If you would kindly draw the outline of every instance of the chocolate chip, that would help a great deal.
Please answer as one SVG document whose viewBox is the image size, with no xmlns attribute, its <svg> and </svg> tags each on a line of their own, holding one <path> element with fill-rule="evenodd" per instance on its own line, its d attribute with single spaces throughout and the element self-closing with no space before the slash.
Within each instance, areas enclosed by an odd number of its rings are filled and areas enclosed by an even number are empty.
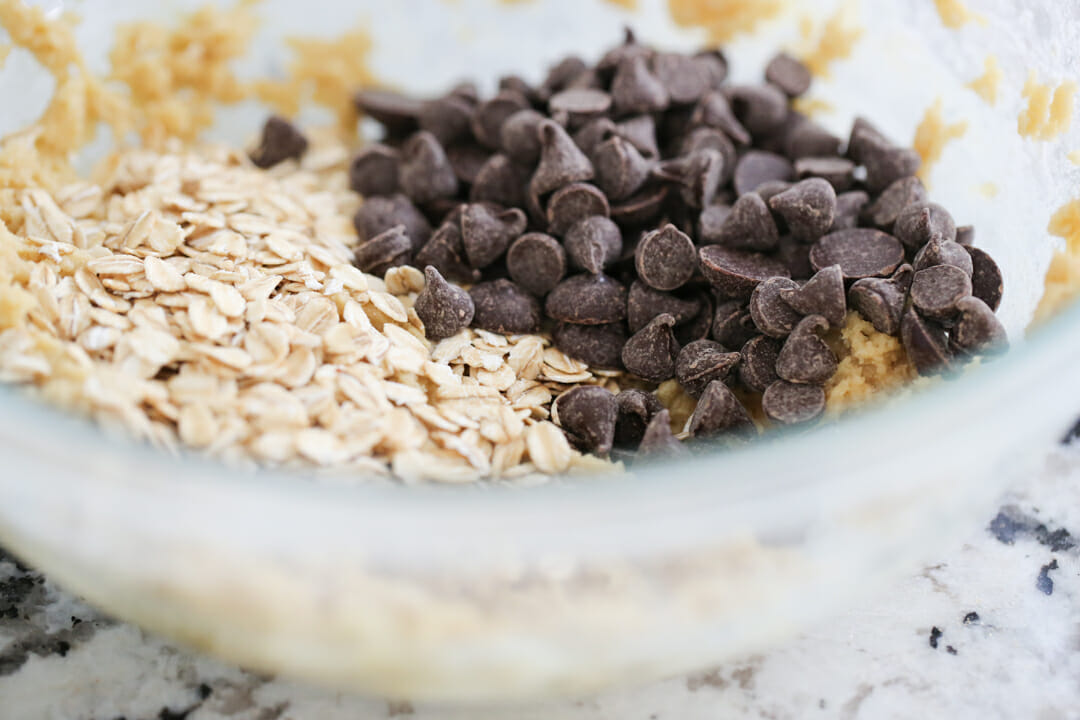
<svg viewBox="0 0 1080 720">
<path fill-rule="evenodd" d="M 793 237 L 802 242 L 811 243 L 824 235 L 833 224 L 837 201 L 834 189 L 828 182 L 820 178 L 810 178 L 796 183 L 788 189 L 772 197 L 768 203 L 770 209 L 777 213 L 783 218 Z"/>
<path fill-rule="evenodd" d="M 972 280 L 973 290 L 973 295 L 987 304 L 992 311 L 997 311 L 1003 295 L 1003 280 L 1001 271 L 996 263 L 989 254 L 979 248 L 971 246 L 964 246 L 972 260 L 973 266 Z"/>
<path fill-rule="evenodd" d="M 790 97 L 797 97 L 802 95 L 809 89 L 812 79 L 811 73 L 804 64 L 786 53 L 782 52 L 772 58 L 766 67 L 765 74 L 766 81 L 777 87 Z"/>
<path fill-rule="evenodd" d="M 546 212 L 549 232 L 562 237 L 573 225 L 586 218 L 594 216 L 608 217 L 610 212 L 607 197 L 595 186 L 585 183 L 572 183 L 554 192 L 548 202 Z"/>
<path fill-rule="evenodd" d="M 654 289 L 639 280 L 635 280 L 630 287 L 627 304 L 627 321 L 631 332 L 636 332 L 657 316 L 666 313 L 674 317 L 678 326 L 693 319 L 702 308 L 700 303 L 694 300 L 683 299 L 671 294 Z"/>
<path fill-rule="evenodd" d="M 991 352 L 999 352 L 1007 349 L 1008 341 L 1005 329 L 990 307 L 978 297 L 966 297 L 959 300 L 956 304 L 957 317 L 949 335 L 950 348 L 958 353 L 979 354 Z"/>
<path fill-rule="evenodd" d="M 690 105 L 697 102 L 700 98 L 711 86 L 711 78 L 708 70 L 703 64 L 688 56 L 675 53 L 659 53 L 652 59 L 653 72 L 666 89 L 672 105 Z"/>
<path fill-rule="evenodd" d="M 824 389 L 817 385 L 799 384 L 778 380 L 767 388 L 762 397 L 762 409 L 769 419 L 781 425 L 791 425 L 808 423 L 820 417 L 825 410 L 826 400 Z"/>
<path fill-rule="evenodd" d="M 758 195 L 767 204 L 774 197 L 786 191 L 792 187 L 793 183 L 787 181 L 773 180 L 760 184 L 752 194 Z M 786 225 L 781 217 L 774 213 L 774 217 L 776 217 L 778 228 L 783 226 L 786 230 Z"/>
<path fill-rule="evenodd" d="M 538 130 L 541 142 L 540 160 L 530 182 L 530 191 L 539 197 L 573 182 L 591 180 L 595 172 L 591 163 L 561 126 L 549 119 L 540 123 Z"/>
<path fill-rule="evenodd" d="M 769 251 L 777 246 L 779 239 L 779 232 L 773 216 L 762 197 L 754 192 L 739 196 L 718 227 L 716 221 L 725 210 L 708 210 L 701 215 L 700 232 L 700 239 L 703 244 L 717 244 L 738 250 Z"/>
<path fill-rule="evenodd" d="M 866 277 L 877 277 L 889 275 L 903 262 L 904 254 L 902 245 L 893 237 L 877 230 L 862 228 L 856 228 L 832 233 L 821 238 L 811 247 L 810 261 L 816 271 L 834 264 L 839 264 L 846 280 L 854 280 Z"/>
<path fill-rule="evenodd" d="M 615 201 L 627 198 L 640 188 L 649 176 L 650 162 L 645 159 L 631 142 L 619 136 L 614 136 L 598 145 L 593 152 L 592 159 L 595 171 L 597 184 L 611 200 Z"/>
<path fill-rule="evenodd" d="M 844 281 L 842 272 L 838 264 L 821 269 L 800 288 L 781 290 L 780 298 L 801 315 L 822 315 L 833 328 L 843 326 L 846 315 L 846 298 Z"/>
<path fill-rule="evenodd" d="M 787 277 L 789 272 L 786 266 L 780 261 L 762 254 L 732 249 L 717 245 L 707 245 L 698 251 L 701 270 L 707 281 L 724 297 L 748 299 L 754 288 L 761 282 L 775 276 Z"/>
<path fill-rule="evenodd" d="M 777 249 L 776 257 L 784 263 L 793 279 L 802 280 L 807 279 L 813 275 L 814 271 L 809 259 L 810 246 L 795 240 L 790 236 L 782 236 Z"/>
<path fill-rule="evenodd" d="M 972 257 L 967 251 L 965 247 L 953 241 L 946 241 L 935 235 L 916 255 L 913 262 L 913 266 L 916 271 L 939 265 L 950 265 L 961 269 L 968 277 L 972 277 L 974 268 Z"/>
<path fill-rule="evenodd" d="M 910 292 L 910 297 L 913 305 L 921 314 L 930 319 L 946 321 L 952 318 L 957 312 L 957 301 L 972 294 L 972 283 L 968 276 L 960 269 L 951 265 L 936 265 L 915 272 Z"/>
<path fill-rule="evenodd" d="M 732 178 L 738 159 L 737 151 L 731 141 L 722 131 L 709 127 L 698 127 L 683 135 L 678 154 L 689 155 L 701 150 L 714 150 L 720 153 L 723 160 L 723 165 L 720 180 L 721 185 L 725 184 Z"/>
<path fill-rule="evenodd" d="M 398 171 L 399 155 L 397 150 L 380 143 L 374 143 L 365 147 L 353 158 L 349 168 L 349 184 L 351 190 L 365 196 L 390 195 L 398 191 Z"/>
<path fill-rule="evenodd" d="M 796 160 L 794 165 L 796 176 L 801 179 L 816 177 L 824 179 L 832 186 L 836 193 L 841 193 L 850 189 L 854 182 L 854 163 L 847 158 L 835 157 L 805 157 Z"/>
<path fill-rule="evenodd" d="M 621 355 L 623 347 L 627 340 L 627 334 L 622 322 L 598 325 L 580 325 L 561 322 L 555 329 L 552 337 L 554 345 L 569 356 L 586 363 L 592 368 L 607 369 L 622 369 Z"/>
<path fill-rule="evenodd" d="M 855 118 L 849 138 L 846 155 L 856 163 L 861 164 L 865 163 L 865 157 L 872 144 L 891 144 L 887 138 L 871 123 L 865 118 L 860 116 Z"/>
<path fill-rule="evenodd" d="M 503 123 L 500 129 L 500 146 L 505 154 L 514 161 L 526 165 L 530 165 L 536 162 L 540 155 L 541 145 L 539 135 L 539 124 L 545 119 L 542 114 L 530 108 L 517 111 L 508 117 Z"/>
<path fill-rule="evenodd" d="M 572 266 L 594 274 L 601 273 L 605 267 L 618 260 L 622 252 L 623 245 L 621 232 L 616 224 L 608 218 L 597 215 L 580 220 L 565 233 L 564 244 L 566 253 Z"/>
<path fill-rule="evenodd" d="M 609 75 L 613 74 L 616 69 L 623 60 L 636 57 L 641 57 L 649 61 L 654 54 L 652 49 L 639 43 L 631 27 L 624 27 L 624 43 L 607 50 L 596 64 L 596 68 Z"/>
<path fill-rule="evenodd" d="M 675 336 L 681 345 L 708 338 L 712 327 L 714 313 L 711 292 L 701 288 L 694 296 L 700 308 L 696 314 L 688 320 L 677 325 L 675 329 Z"/>
<path fill-rule="evenodd" d="M 946 209 L 937 203 L 913 203 L 902 210 L 896 219 L 893 234 L 909 250 L 916 251 L 928 243 L 932 237 L 938 237 L 946 241 L 954 241 L 956 236 L 956 226 L 952 217 Z"/>
<path fill-rule="evenodd" d="M 627 290 L 617 281 L 604 275 L 580 274 L 562 281 L 547 296 L 545 307 L 548 315 L 554 319 L 565 322 L 590 325 L 614 323 L 624 320 L 626 316 Z"/>
<path fill-rule="evenodd" d="M 660 154 L 657 142 L 655 121 L 651 115 L 644 114 L 625 119 L 614 125 L 613 133 L 629 141 L 645 159 L 657 159 Z"/>
<path fill-rule="evenodd" d="M 799 284 L 789 278 L 773 277 L 759 284 L 754 290 L 750 298 L 749 307 L 752 319 L 759 330 L 769 336 L 779 338 L 788 336 L 801 319 L 801 315 L 793 309 L 788 303 L 781 299 L 781 293 L 785 291 L 798 291 Z"/>
<path fill-rule="evenodd" d="M 471 140 L 466 140 L 449 145 L 445 149 L 448 160 L 455 174 L 460 182 L 471 185 L 475 183 L 478 176 L 490 157 L 489 151 Z"/>
<path fill-rule="evenodd" d="M 478 269 L 486 267 L 503 256 L 512 241 L 516 239 L 524 232 L 527 222 L 524 212 L 517 208 L 503 209 L 483 203 L 473 203 L 466 206 L 462 212 L 461 223 L 461 232 L 465 254 L 471 266 Z"/>
<path fill-rule="evenodd" d="M 687 345 L 679 352 L 675 366 L 675 376 L 678 382 L 691 397 L 698 398 L 713 380 L 726 381 L 741 361 L 740 353 L 727 351 L 719 343 L 709 340 L 698 340 Z"/>
<path fill-rule="evenodd" d="M 555 409 L 560 425 L 580 442 L 583 449 L 598 455 L 606 455 L 612 449 L 618 408 L 614 394 L 600 386 L 577 386 L 561 394 L 554 402 Z"/>
<path fill-rule="evenodd" d="M 731 348 L 740 347 L 752 338 L 758 335 L 759 331 L 753 321 L 746 302 L 737 300 L 718 302 L 715 310 L 711 333 L 713 338 L 726 347 Z"/>
<path fill-rule="evenodd" d="M 648 68 L 645 58 L 640 55 L 634 55 L 619 62 L 611 84 L 611 92 L 614 112 L 621 116 L 662 111 L 668 107 L 669 97 L 664 85 Z"/>
<path fill-rule="evenodd" d="M 823 384 L 835 373 L 838 363 L 836 356 L 828 345 L 820 336 L 828 327 L 828 322 L 823 316 L 811 315 L 802 319 L 788 337 L 777 357 L 776 372 L 781 379 L 800 384 Z"/>
<path fill-rule="evenodd" d="M 617 134 L 617 125 L 609 118 L 603 117 L 592 120 L 576 130 L 572 137 L 574 142 L 587 156 L 591 156 L 598 145 Z"/>
<path fill-rule="evenodd" d="M 251 161 L 258 167 L 264 169 L 272 167 L 288 159 L 299 159 L 307 149 L 308 142 L 305 136 L 291 123 L 282 117 L 274 115 L 267 118 L 262 129 L 258 145 L 250 154 Z"/>
<path fill-rule="evenodd" d="M 651 187 L 647 186 L 630 198 L 610 207 L 610 217 L 618 224 L 623 227 L 639 227 L 657 219 L 669 194 L 669 188 L 664 185 L 658 185 Z"/>
<path fill-rule="evenodd" d="M 588 121 L 604 115 L 609 111 L 612 105 L 612 99 L 609 94 L 598 89 L 574 87 L 566 89 L 552 95 L 548 103 L 549 112 L 553 115 L 560 112 L 566 113 L 569 119 L 569 127 L 579 127 Z"/>
<path fill-rule="evenodd" d="M 975 228 L 970 225 L 957 227 L 957 232 L 955 240 L 960 244 L 966 246 L 971 247 L 975 245 Z"/>
<path fill-rule="evenodd" d="M 899 334 L 905 299 L 905 291 L 890 278 L 867 278 L 855 281 L 848 293 L 848 299 L 853 309 L 857 310 L 863 317 L 872 323 L 876 330 L 885 334 L 895 336 Z"/>
<path fill-rule="evenodd" d="M 424 246 L 416 254 L 414 263 L 418 266 L 433 265 L 444 277 L 460 282 L 477 282 L 480 278 L 480 273 L 469 266 L 466 260 L 459 222 L 448 221 L 439 227 Z"/>
<path fill-rule="evenodd" d="M 913 308 L 906 311 L 901 322 L 901 339 L 908 357 L 919 373 L 923 375 L 929 375 L 949 368 L 950 364 L 945 331 L 939 325 L 923 319 Z"/>
<path fill-rule="evenodd" d="M 734 174 L 734 189 L 739 196 L 755 191 L 763 183 L 774 180 L 790 181 L 794 179 L 794 166 L 785 158 L 777 154 L 758 150 L 751 150 L 744 154 L 736 166 Z"/>
<path fill-rule="evenodd" d="M 696 268 L 696 249 L 689 237 L 670 223 L 661 228 L 645 234 L 638 243 L 635 252 L 635 267 L 641 281 L 658 290 L 669 291 L 681 287 L 692 277 Z"/>
<path fill-rule="evenodd" d="M 837 195 L 837 204 L 832 227 L 828 232 L 836 232 L 840 230 L 851 229 L 858 226 L 859 219 L 869 201 L 869 195 L 863 191 L 856 190 Z"/>
<path fill-rule="evenodd" d="M 732 210 L 732 206 L 721 204 L 713 204 L 703 210 L 699 216 L 697 227 L 697 240 L 701 245 L 714 244 L 720 244 L 719 238 L 721 237 L 722 229 Z"/>
<path fill-rule="evenodd" d="M 418 116 L 419 129 L 430 132 L 444 147 L 461 139 L 468 138 L 470 133 L 470 123 L 474 110 L 475 104 L 460 94 L 452 93 L 423 103 Z"/>
<path fill-rule="evenodd" d="M 652 393 L 637 389 L 628 389 L 620 392 L 615 396 L 618 409 L 614 437 L 614 446 L 619 447 L 636 448 L 641 442 L 647 427 L 654 417 L 665 409 L 659 399 Z"/>
<path fill-rule="evenodd" d="M 784 154 L 793 161 L 808 157 L 830 157 L 838 155 L 840 151 L 841 140 L 808 118 L 800 118 L 788 131 L 784 141 Z"/>
<path fill-rule="evenodd" d="M 689 120 L 691 127 L 703 126 L 718 129 L 734 142 L 740 145 L 748 145 L 751 140 L 750 134 L 736 117 L 727 98 L 720 91 L 712 91 L 705 94 L 696 106 Z"/>
<path fill-rule="evenodd" d="M 542 99 L 550 98 L 553 94 L 567 87 L 578 77 L 588 71 L 588 67 L 583 60 L 574 56 L 567 56 L 550 68 L 545 80 L 537 90 L 537 94 Z"/>
<path fill-rule="evenodd" d="M 359 246 L 355 253 L 354 262 L 360 270 L 382 277 L 389 268 L 408 264 L 412 254 L 412 243 L 408 236 L 404 225 L 397 225 L 377 235 Z"/>
<path fill-rule="evenodd" d="M 914 175 L 918 170 L 922 160 L 913 149 L 898 147 L 867 135 L 862 152 L 862 163 L 866 169 L 866 184 L 871 193 L 881 192 L 900 179 Z"/>
<path fill-rule="evenodd" d="M 748 412 L 731 390 L 721 381 L 716 380 L 707 385 L 689 421 L 689 434 L 697 438 L 706 438 L 728 433 L 740 435 L 755 434 L 756 428 Z"/>
<path fill-rule="evenodd" d="M 369 89 L 360 91 L 354 95 L 353 102 L 359 112 L 379 122 L 393 135 L 404 135 L 415 129 L 423 102 L 393 91 Z"/>
<path fill-rule="evenodd" d="M 638 448 L 638 454 L 643 457 L 652 456 L 663 456 L 674 457 L 685 456 L 688 452 L 685 447 L 672 433 L 670 425 L 670 412 L 666 409 L 662 409 L 653 416 L 644 432 Z"/>
<path fill-rule="evenodd" d="M 722 86 L 728 75 L 728 68 L 729 64 L 723 52 L 720 48 L 710 48 L 699 52 L 694 55 L 694 60 L 706 69 L 706 73 L 709 77 L 711 87 L 718 88 Z"/>
<path fill-rule="evenodd" d="M 683 202 L 690 207 L 699 208 L 707 207 L 712 203 L 721 183 L 724 171 L 724 158 L 717 150 L 706 149 L 695 151 L 688 155 L 661 163 L 654 168 L 654 173 L 663 178 L 674 179 L 678 183 Z"/>
<path fill-rule="evenodd" d="M 356 212 L 353 222 L 361 242 L 372 238 L 397 225 L 404 225 L 406 234 L 412 242 L 414 250 L 422 247 L 431 236 L 431 228 L 423 214 L 404 195 L 396 194 L 388 197 L 377 196 L 365 199 Z"/>
<path fill-rule="evenodd" d="M 472 326 L 488 331 L 507 334 L 535 333 L 539 330 L 541 318 L 541 309 L 537 300 L 514 282 L 502 278 L 476 284 L 468 291 L 476 307 Z"/>
<path fill-rule="evenodd" d="M 653 382 L 661 382 L 674 376 L 676 358 L 679 352 L 679 346 L 673 334 L 675 318 L 667 313 L 655 317 L 643 328 L 629 338 L 622 350 L 622 359 L 624 367 L 630 372 L 646 380 Z"/>
<path fill-rule="evenodd" d="M 507 270 L 511 278 L 527 291 L 538 296 L 544 296 L 564 277 L 567 267 L 566 252 L 556 239 L 546 234 L 533 232 L 524 234 L 512 243 L 507 251 L 506 262 Z"/>
<path fill-rule="evenodd" d="M 500 148 L 502 126 L 508 118 L 519 111 L 529 109 L 529 104 L 527 99 L 519 93 L 512 90 L 502 90 L 491 99 L 477 106 L 471 118 L 471 128 L 474 136 L 479 143 L 494 150 Z"/>
<path fill-rule="evenodd" d="M 473 300 L 464 289 L 447 283 L 437 269 L 429 265 L 424 270 L 426 281 L 424 288 L 417 296 L 414 305 L 417 315 L 424 324 L 427 339 L 438 340 L 451 336 L 470 325 L 475 311 Z"/>
<path fill-rule="evenodd" d="M 740 362 L 738 366 L 739 379 L 742 384 L 751 390 L 757 392 L 764 392 L 768 387 L 779 379 L 776 370 L 776 363 L 784 342 L 780 340 L 762 335 L 750 339 L 742 345 L 740 353 Z"/>
<path fill-rule="evenodd" d="M 898 179 L 885 189 L 881 194 L 866 210 L 866 219 L 868 223 L 887 232 L 892 230 L 897 219 L 902 211 L 910 205 L 923 203 L 927 202 L 927 191 L 919 177 L 911 176 Z"/>
<path fill-rule="evenodd" d="M 516 165 L 504 154 L 493 154 L 481 167 L 471 188 L 469 199 L 473 202 L 488 202 L 507 207 L 520 207 L 525 205 L 525 185 L 528 180 L 528 175 L 521 167 Z"/>
<path fill-rule="evenodd" d="M 498 84 L 498 90 L 508 90 L 516 92 L 531 102 L 536 102 L 540 99 L 535 88 L 521 76 L 510 74 L 500 78 Z"/>
<path fill-rule="evenodd" d="M 731 108 L 742 126 L 754 137 L 765 136 L 778 130 L 784 123 L 788 115 L 788 99 L 781 90 L 770 85 L 746 85 L 732 88 L 730 92 Z"/>
<path fill-rule="evenodd" d="M 430 132 L 420 131 L 410 137 L 402 149 L 399 170 L 399 181 L 402 191 L 414 202 L 420 204 L 428 203 L 441 198 L 453 197 L 458 191 L 458 180 L 441 144 Z"/>
</svg>

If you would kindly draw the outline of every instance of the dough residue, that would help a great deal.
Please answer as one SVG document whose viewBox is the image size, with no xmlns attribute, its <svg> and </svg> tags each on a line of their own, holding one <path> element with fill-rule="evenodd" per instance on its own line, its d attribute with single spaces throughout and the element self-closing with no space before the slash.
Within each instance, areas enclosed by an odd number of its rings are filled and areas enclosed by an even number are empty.
<svg viewBox="0 0 1080 720">
<path fill-rule="evenodd" d="M 986 102 L 991 105 L 995 105 L 997 101 L 999 88 L 1002 77 L 1002 72 L 997 59 L 995 55 L 988 55 L 984 62 L 984 73 L 967 85 Z"/>
<path fill-rule="evenodd" d="M 965 120 L 954 123 L 946 123 L 943 118 L 943 100 L 939 97 L 926 111 L 916 130 L 913 142 L 913 147 L 919 155 L 922 161 L 918 174 L 923 181 L 927 182 L 932 168 L 940 158 L 947 144 L 963 136 L 967 129 L 968 124 Z"/>
<path fill-rule="evenodd" d="M 942 22 L 948 28 L 955 29 L 971 22 L 976 22 L 984 25 L 986 21 L 982 15 L 973 12 L 960 0 L 935 0 L 935 5 Z"/>
<path fill-rule="evenodd" d="M 1047 231 L 1052 235 L 1064 239 L 1065 247 L 1054 252 L 1045 277 L 1044 286 L 1044 293 L 1035 311 L 1031 326 L 1036 326 L 1046 321 L 1080 293 L 1080 200 L 1073 200 L 1057 210 L 1051 218 Z"/>
<path fill-rule="evenodd" d="M 724 42 L 738 34 L 755 30 L 760 24 L 777 16 L 783 5 L 782 0 L 668 0 L 669 13 L 676 24 L 685 27 L 700 27 L 706 30 L 711 41 L 716 42 Z"/>
<path fill-rule="evenodd" d="M 842 3 L 824 24 L 822 31 L 815 44 L 806 52 L 802 54 L 802 61 L 815 76 L 828 77 L 831 65 L 835 62 L 849 57 L 855 45 L 863 34 L 863 30 L 858 24 L 858 4 L 849 1 Z"/>
<path fill-rule="evenodd" d="M 854 311 L 849 311 L 844 326 L 830 338 L 830 344 L 839 359 L 838 369 L 825 386 L 828 413 L 838 413 L 862 404 L 875 397 L 882 397 L 914 381 L 919 376 L 908 359 L 900 339 L 877 331 L 870 322 Z"/>
<path fill-rule="evenodd" d="M 1075 94 L 1077 90 L 1077 83 L 1070 80 L 1064 81 L 1055 88 L 1039 82 L 1034 71 L 1030 71 L 1021 95 L 1027 100 L 1027 105 L 1018 118 L 1018 132 L 1022 137 L 1038 140 L 1050 140 L 1064 133 L 1071 127 Z"/>
</svg>

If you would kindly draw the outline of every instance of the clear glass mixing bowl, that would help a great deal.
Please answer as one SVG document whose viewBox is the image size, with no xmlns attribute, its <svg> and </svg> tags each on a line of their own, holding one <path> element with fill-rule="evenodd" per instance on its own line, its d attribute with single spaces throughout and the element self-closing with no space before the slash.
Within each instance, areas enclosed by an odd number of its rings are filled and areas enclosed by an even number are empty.
<svg viewBox="0 0 1080 720">
<path fill-rule="evenodd" d="M 1080 174 L 1065 158 L 1080 132 L 1047 142 L 1022 141 L 1015 131 L 1027 70 L 1054 82 L 1074 73 L 1080 49 L 1073 40 L 1080 9 L 1052 0 L 969 0 L 985 21 L 948 30 L 927 0 L 865 0 L 860 7 L 861 42 L 813 92 L 832 108 L 821 119 L 841 132 L 857 111 L 900 140 L 908 140 L 925 108 L 940 96 L 946 118 L 967 120 L 967 134 L 949 146 L 932 176 L 931 195 L 978 229 L 978 241 L 1003 264 L 1007 290 L 1001 313 L 1015 344 L 1009 354 L 963 377 L 884 408 L 867 410 L 807 433 L 776 436 L 740 450 L 643 468 L 625 477 L 582 477 L 529 489 L 484 486 L 451 488 L 331 483 L 280 474 L 239 475 L 212 464 L 156 454 L 7 391 L 0 403 L 0 542 L 115 615 L 236 662 L 336 686 L 418 699 L 488 700 L 585 692 L 610 684 L 676 673 L 761 648 L 870 592 L 986 519 L 997 492 L 1061 433 L 1079 407 L 1080 307 L 1071 310 L 1026 340 L 1022 333 L 1038 298 L 1054 239 L 1044 231 L 1052 211 L 1070 198 Z M 601 0 L 340 2 L 272 0 L 259 7 L 264 21 L 249 66 L 270 73 L 283 66 L 282 36 L 334 34 L 360 17 L 375 37 L 374 67 L 381 78 L 424 94 L 467 76 L 488 84 L 509 70 L 536 79 L 549 62 L 570 51 L 594 56 L 630 23 L 649 42 L 688 50 L 704 41 L 704 30 L 676 28 L 664 3 L 641 0 L 633 13 Z M 775 47 L 799 42 L 799 17 L 828 15 L 832 3 L 792 1 L 781 18 L 727 46 L 736 77 L 754 78 Z M 147 15 L 167 20 L 189 4 L 123 1 L 72 3 L 84 19 L 78 34 L 93 62 L 102 65 L 114 22 Z M 5 132 L 34 118 L 51 87 L 17 51 L 0 77 L 5 98 L 0 121 Z M 1000 101 L 992 108 L 964 87 L 992 51 L 1005 71 Z M 247 107 L 228 111 L 216 132 L 239 142 L 250 136 L 264 111 Z M 1000 189 L 995 199 L 978 187 L 989 181 Z"/>
</svg>

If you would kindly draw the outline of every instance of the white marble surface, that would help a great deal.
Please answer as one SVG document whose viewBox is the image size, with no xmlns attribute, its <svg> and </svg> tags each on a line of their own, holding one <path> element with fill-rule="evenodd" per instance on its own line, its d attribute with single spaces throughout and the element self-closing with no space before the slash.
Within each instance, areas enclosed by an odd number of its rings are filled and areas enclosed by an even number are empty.
<svg viewBox="0 0 1080 720">
<path fill-rule="evenodd" d="M 834 620 L 773 651 L 690 676 L 574 701 L 510 708 L 448 708 L 346 696 L 256 675 L 176 648 L 129 625 L 112 622 L 61 591 L 37 573 L 19 568 L 10 557 L 0 554 L 0 720 L 64 719 L 69 720 L 362 720 L 395 717 L 419 720 L 568 719 L 686 720 L 744 717 L 784 720 L 791 718 L 1080 718 L 1080 548 L 1072 546 L 1080 540 L 1080 446 L 1054 451 L 1040 472 L 1002 498 L 1002 512 L 960 547 L 942 550 L 939 561 L 900 582 L 876 602 Z"/>
</svg>

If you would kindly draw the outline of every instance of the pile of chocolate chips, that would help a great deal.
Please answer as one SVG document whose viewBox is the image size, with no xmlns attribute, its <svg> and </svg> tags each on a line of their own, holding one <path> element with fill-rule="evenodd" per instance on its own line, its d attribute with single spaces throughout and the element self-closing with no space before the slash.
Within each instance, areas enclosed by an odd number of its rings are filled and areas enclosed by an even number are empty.
<svg viewBox="0 0 1080 720">
<path fill-rule="evenodd" d="M 973 228 L 957 226 L 947 210 L 931 201 L 917 176 L 918 154 L 896 145 L 864 119 L 857 119 L 846 144 L 790 105 L 812 82 L 807 68 L 785 53 L 771 59 L 761 85 L 728 85 L 728 61 L 719 49 L 688 55 L 659 51 L 638 43 L 628 30 L 625 42 L 591 65 L 574 56 L 558 62 L 537 87 L 516 76 L 503 77 L 496 96 L 482 100 L 473 84 L 458 85 L 439 98 L 421 100 L 386 91 L 362 91 L 354 98 L 359 111 L 384 125 L 385 139 L 362 149 L 350 165 L 350 187 L 365 197 L 354 222 L 361 241 L 355 264 L 376 275 L 403 263 L 424 269 L 428 283 L 414 305 L 430 339 L 445 338 L 469 326 L 502 333 L 550 332 L 556 347 L 594 367 L 623 369 L 652 384 L 675 378 L 698 403 L 688 427 L 691 438 L 754 433 L 755 425 L 740 398 L 759 393 L 764 414 L 777 425 L 813 422 L 825 410 L 824 386 L 839 364 L 823 334 L 842 325 L 851 307 L 882 332 L 899 337 L 920 374 L 935 373 L 1005 344 L 1004 330 L 994 314 L 1002 297 L 1002 274 L 988 254 L 973 246 Z M 668 427 L 668 414 L 653 394 L 635 389 L 614 395 L 599 387 L 577 387 L 557 398 L 554 415 L 581 449 L 605 455 L 614 447 L 674 453 L 683 449 Z M 303 146 L 291 133 L 267 125 L 291 149 Z M 259 153 L 279 157 L 267 143 L 268 132 Z"/>
</svg>

